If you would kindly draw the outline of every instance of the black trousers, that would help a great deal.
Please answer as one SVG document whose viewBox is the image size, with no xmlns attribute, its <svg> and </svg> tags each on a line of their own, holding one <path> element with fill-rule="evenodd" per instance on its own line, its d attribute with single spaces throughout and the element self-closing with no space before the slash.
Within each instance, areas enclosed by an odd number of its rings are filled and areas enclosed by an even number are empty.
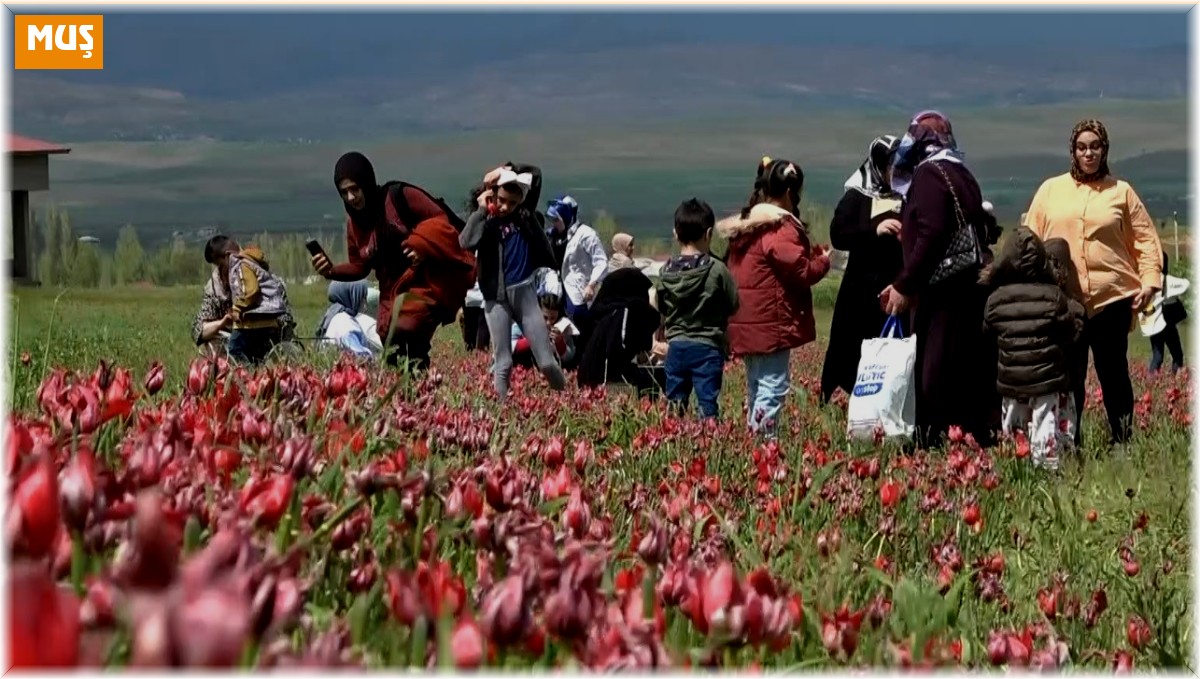
<svg viewBox="0 0 1200 679">
<path fill-rule="evenodd" d="M 387 365 L 391 367 L 399 367 L 402 361 L 407 362 L 414 372 L 420 373 L 428 369 L 430 362 L 430 353 L 432 337 L 432 333 L 420 332 L 409 333 L 397 331 L 392 333 L 389 343 L 385 350 Z"/>
<path fill-rule="evenodd" d="M 482 307 L 464 307 L 461 327 L 464 346 L 467 351 L 488 351 L 490 346 L 490 335 Z"/>
<path fill-rule="evenodd" d="M 1103 398 L 1113 444 L 1123 444 L 1131 438 L 1134 395 L 1129 371 L 1128 342 L 1133 316 L 1132 299 L 1125 299 L 1105 306 L 1085 322 L 1083 344 L 1076 358 L 1078 367 L 1075 391 L 1077 410 L 1076 445 L 1082 442 L 1082 418 L 1087 395 L 1086 380 L 1089 349 L 1093 359 Z"/>
</svg>

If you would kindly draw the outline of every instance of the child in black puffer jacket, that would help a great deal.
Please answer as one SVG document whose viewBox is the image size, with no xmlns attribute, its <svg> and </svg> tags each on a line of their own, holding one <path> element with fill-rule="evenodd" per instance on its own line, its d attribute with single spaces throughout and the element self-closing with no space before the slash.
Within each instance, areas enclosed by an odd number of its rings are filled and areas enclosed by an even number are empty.
<svg viewBox="0 0 1200 679">
<path fill-rule="evenodd" d="M 1021 227 L 1015 231 L 985 275 L 983 280 L 993 288 L 985 307 L 984 330 L 996 343 L 998 351 L 997 389 L 1002 398 L 1003 433 L 1017 440 L 1018 451 L 1028 448 L 1036 467 L 1058 469 L 1060 452 L 1074 443 L 1074 430 L 1077 425 L 1075 400 L 1073 396 L 1076 348 L 1081 338 L 1082 306 L 1072 303 L 1068 293 L 1060 286 L 1056 270 L 1043 245 L 1031 230 Z"/>
</svg>

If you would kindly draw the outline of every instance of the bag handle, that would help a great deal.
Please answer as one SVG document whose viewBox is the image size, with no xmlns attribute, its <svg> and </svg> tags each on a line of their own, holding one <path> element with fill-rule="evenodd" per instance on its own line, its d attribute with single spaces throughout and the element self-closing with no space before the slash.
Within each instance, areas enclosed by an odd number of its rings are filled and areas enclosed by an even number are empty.
<svg viewBox="0 0 1200 679">
<path fill-rule="evenodd" d="M 931 164 L 935 167 L 942 176 L 951 195 L 954 206 L 956 218 L 960 229 L 974 228 L 969 226 L 966 220 L 952 183 L 939 161 L 933 161 Z"/>
<path fill-rule="evenodd" d="M 901 339 L 904 338 L 903 324 L 901 319 L 896 315 L 890 315 L 886 321 L 880 336 L 882 338 L 888 338 L 890 336 Z"/>
</svg>

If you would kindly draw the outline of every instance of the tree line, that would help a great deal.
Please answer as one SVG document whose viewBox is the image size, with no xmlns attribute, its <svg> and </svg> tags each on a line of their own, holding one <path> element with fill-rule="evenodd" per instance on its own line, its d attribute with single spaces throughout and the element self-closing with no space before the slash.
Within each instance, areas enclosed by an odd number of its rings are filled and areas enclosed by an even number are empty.
<svg viewBox="0 0 1200 679">
<path fill-rule="evenodd" d="M 51 206 L 43 215 L 34 215 L 30 237 L 31 277 L 45 286 L 99 288 L 144 284 L 157 286 L 200 285 L 210 276 L 211 268 L 204 260 L 205 240 L 194 241 L 179 235 L 153 248 L 145 248 L 135 225 L 129 224 L 120 229 L 115 244 L 109 248 L 100 243 L 82 241 L 72 227 L 69 211 Z M 290 282 L 301 281 L 313 274 L 305 242 L 316 237 L 334 261 L 345 261 L 347 255 L 343 231 L 300 233 L 261 233 L 248 237 L 235 231 L 226 233 L 243 245 L 255 244 L 263 249 L 272 271 Z M 805 205 L 801 216 L 809 226 L 814 242 L 827 243 L 831 211 L 819 205 Z M 668 225 L 663 236 L 655 238 L 637 237 L 637 257 L 656 257 L 669 254 L 673 248 Z M 617 219 L 600 209 L 591 223 L 608 249 L 614 235 L 621 231 Z"/>
</svg>

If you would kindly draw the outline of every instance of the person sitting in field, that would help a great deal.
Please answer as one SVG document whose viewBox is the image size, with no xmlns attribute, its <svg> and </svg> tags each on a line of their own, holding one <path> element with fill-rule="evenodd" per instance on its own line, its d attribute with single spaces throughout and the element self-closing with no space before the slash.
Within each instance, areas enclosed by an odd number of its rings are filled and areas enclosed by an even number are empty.
<svg viewBox="0 0 1200 679">
<path fill-rule="evenodd" d="M 228 355 L 235 360 L 254 364 L 261 363 L 275 346 L 283 341 L 286 323 L 290 316 L 285 284 L 281 278 L 271 273 L 265 256 L 257 246 L 250 246 L 228 255 L 228 285 L 232 302 L 230 312 L 231 330 L 228 342 Z"/>
<path fill-rule="evenodd" d="M 984 271 L 980 281 L 992 288 L 985 307 L 984 331 L 995 343 L 998 350 L 997 390 L 1002 398 L 1002 429 L 1006 436 L 1016 436 L 1018 432 L 1027 437 L 1034 466 L 1055 470 L 1059 469 L 1059 452 L 1073 446 L 1076 417 L 1071 365 L 1083 331 L 1082 306 L 1071 306 L 1069 296 L 1062 288 L 1042 243 L 1030 229 L 1021 226 L 1014 233 L 990 268 Z"/>
<path fill-rule="evenodd" d="M 576 338 L 579 331 L 563 313 L 561 297 L 551 294 L 539 294 L 538 302 L 560 365 L 573 360 L 576 354 Z M 531 369 L 535 364 L 530 342 L 515 322 L 512 329 L 513 336 L 512 345 L 513 365 Z"/>
<path fill-rule="evenodd" d="M 608 264 L 608 271 L 611 272 L 622 268 L 635 267 L 634 254 L 635 240 L 633 236 L 626 233 L 618 233 L 613 238 L 611 243 L 612 247 L 612 254 L 609 259 Z"/>
<path fill-rule="evenodd" d="M 227 235 L 215 235 L 206 244 L 204 253 L 205 261 L 213 267 L 212 272 L 204 287 L 201 303 L 192 323 L 192 338 L 196 346 L 205 354 L 215 356 L 224 354 L 233 323 L 231 298 L 228 285 L 229 256 L 240 251 L 238 244 Z M 280 318 L 283 328 L 282 336 L 285 341 L 291 341 L 295 324 L 289 307 L 285 304 L 284 314 Z"/>
<path fill-rule="evenodd" d="M 630 385 L 642 394 L 662 386 L 654 379 L 653 370 L 646 370 L 639 359 L 655 348 L 654 338 L 661 322 L 660 314 L 650 303 L 650 294 L 653 284 L 647 276 L 636 268 L 629 267 L 614 271 L 607 276 L 593 304 L 594 329 L 581 355 L 576 380 L 581 387 L 598 387 L 602 385 Z"/>
<path fill-rule="evenodd" d="M 357 356 L 374 359 L 382 353 L 382 344 L 376 332 L 376 322 L 374 318 L 363 311 L 368 295 L 368 287 L 366 281 L 346 282 L 333 281 L 329 284 L 328 297 L 330 303 L 317 329 L 316 336 L 321 341 Z"/>
</svg>

